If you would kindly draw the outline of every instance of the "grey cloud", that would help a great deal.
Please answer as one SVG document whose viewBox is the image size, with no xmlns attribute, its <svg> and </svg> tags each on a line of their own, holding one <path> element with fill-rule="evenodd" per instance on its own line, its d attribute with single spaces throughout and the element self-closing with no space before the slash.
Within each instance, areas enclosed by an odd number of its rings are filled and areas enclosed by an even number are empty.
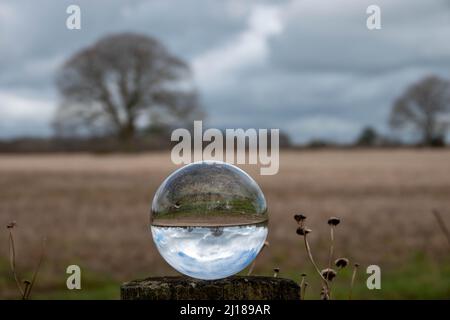
<svg viewBox="0 0 450 320">
<path fill-rule="evenodd" d="M 0 23 L 2 43 L 0 50 L 2 73 L 0 77 L 0 84 L 17 86 L 48 84 L 55 69 L 62 61 L 79 49 L 92 43 L 105 34 L 127 30 L 149 34 L 160 38 L 174 53 L 187 59 L 205 48 L 223 40 L 241 28 L 244 21 L 243 17 L 233 14 L 224 4 L 204 0 L 187 3 L 175 1 L 114 1 L 103 2 L 81 1 L 76 2 L 81 7 L 82 23 L 82 31 L 72 31 L 65 28 L 66 7 L 74 1 L 43 0 L 38 3 L 29 1 L 6 1 L 3 5 L 4 10 L 9 15 L 10 19 Z"/>
<path fill-rule="evenodd" d="M 366 7 L 373 3 L 369 1 L 353 1 L 345 0 L 340 2 L 332 1 L 323 1 L 317 6 L 307 2 L 298 2 L 298 5 L 294 5 L 286 16 L 286 25 L 285 32 L 271 40 L 271 62 L 275 65 L 288 70 L 296 69 L 300 72 L 311 71 L 368 72 L 372 73 L 381 72 L 388 72 L 397 69 L 419 65 L 435 66 L 450 63 L 450 43 L 447 38 L 450 33 L 450 12 L 443 1 L 376 1 L 381 8 L 382 30 L 371 31 L 366 28 Z"/>
<path fill-rule="evenodd" d="M 208 117 L 205 125 L 223 128 L 248 127 L 284 128 L 298 143 L 316 137 L 350 141 L 364 125 L 371 125 L 387 133 L 386 122 L 392 101 L 410 84 L 428 73 L 436 73 L 449 78 L 450 50 L 450 6 L 443 0 L 423 1 L 419 0 L 377 1 L 382 9 L 382 31 L 368 31 L 365 25 L 366 8 L 372 2 L 365 0 L 319 1 L 215 1 L 207 0 L 185 1 L 77 1 L 82 9 L 82 31 L 70 31 L 65 28 L 66 8 L 72 1 L 43 0 L 38 2 L 9 0 L 0 3 L 0 95 L 16 98 L 4 100 L 1 107 L 0 136 L 31 134 L 41 135 L 49 133 L 48 124 L 57 101 L 54 85 L 54 72 L 63 61 L 76 51 L 92 43 L 105 34 L 122 31 L 135 31 L 158 37 L 175 54 L 191 62 L 197 61 L 212 51 L 217 60 L 203 62 L 203 72 L 208 75 L 209 67 L 215 70 L 213 85 L 200 79 L 197 84 Z M 242 45 L 242 36 L 258 36 L 258 29 L 248 35 L 250 17 L 255 7 L 269 7 L 279 12 L 282 30 L 257 39 L 254 47 L 243 47 L 247 52 L 236 51 L 236 59 L 246 59 L 224 70 L 211 67 L 223 65 L 228 53 L 227 49 Z M 29 115 L 17 114 L 13 117 L 6 109 L 16 108 L 17 103 L 32 104 L 37 100 L 46 113 L 30 106 Z"/>
</svg>

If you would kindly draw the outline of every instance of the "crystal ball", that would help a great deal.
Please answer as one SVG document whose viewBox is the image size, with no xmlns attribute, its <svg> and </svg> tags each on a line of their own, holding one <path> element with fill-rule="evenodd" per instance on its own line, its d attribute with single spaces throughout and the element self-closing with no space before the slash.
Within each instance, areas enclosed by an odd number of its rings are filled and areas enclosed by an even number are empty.
<svg viewBox="0 0 450 320">
<path fill-rule="evenodd" d="M 254 260 L 262 248 L 267 236 L 268 215 L 265 197 L 257 183 L 244 171 L 233 165 L 216 161 L 202 161 L 187 165 L 173 172 L 159 187 L 154 197 L 151 210 L 150 227 L 154 242 L 159 252 L 169 265 L 181 273 L 194 278 L 209 280 L 225 278 L 243 270 Z"/>
</svg>

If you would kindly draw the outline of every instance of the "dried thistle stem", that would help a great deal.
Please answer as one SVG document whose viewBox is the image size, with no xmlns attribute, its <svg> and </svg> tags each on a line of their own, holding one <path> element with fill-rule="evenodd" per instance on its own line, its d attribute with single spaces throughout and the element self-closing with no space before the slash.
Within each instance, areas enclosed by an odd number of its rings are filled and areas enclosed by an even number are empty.
<svg viewBox="0 0 450 320">
<path fill-rule="evenodd" d="M 306 275 L 304 274 L 303 273 L 301 277 L 300 288 L 300 300 L 303 300 L 303 293 L 304 289 L 303 288 L 305 284 L 305 279 Z"/>
<path fill-rule="evenodd" d="M 328 269 L 331 269 L 332 262 L 333 258 L 334 250 L 334 226 L 332 225 L 330 225 L 330 245 L 329 254 Z M 328 284 L 328 288 L 329 290 L 328 292 L 330 300 L 331 298 L 331 281 L 328 281 L 327 279 Z"/>
<path fill-rule="evenodd" d="M 27 300 L 28 293 L 30 289 L 30 286 L 31 282 L 27 280 L 25 280 L 23 281 L 24 285 L 24 294 L 22 296 L 22 300 Z"/>
<path fill-rule="evenodd" d="M 247 276 L 250 276 L 252 273 L 256 264 L 256 258 L 252 263 L 247 274 Z"/>
<path fill-rule="evenodd" d="M 45 237 L 42 242 L 42 246 L 39 259 L 36 267 L 33 274 L 31 281 L 25 279 L 22 283 L 17 273 L 16 266 L 16 260 L 15 243 L 14 239 L 13 230 L 16 225 L 14 221 L 7 225 L 9 233 L 9 251 L 10 265 L 13 276 L 20 293 L 23 300 L 29 299 L 33 285 L 34 285 L 40 268 L 44 257 L 45 249 Z"/>
<path fill-rule="evenodd" d="M 20 280 L 17 274 L 16 267 L 16 261 L 15 244 L 14 240 L 13 231 L 12 232 L 13 226 L 7 229 L 9 229 L 9 246 L 10 264 L 11 270 L 17 286 L 23 298 L 25 291 L 22 287 Z"/>
<path fill-rule="evenodd" d="M 301 293 L 301 300 L 304 300 L 305 299 L 306 289 L 307 288 L 309 284 L 306 281 L 303 285 Z"/>
<path fill-rule="evenodd" d="M 354 284 L 356 277 L 357 272 L 359 265 L 358 263 L 355 263 L 353 271 L 350 285 L 349 300 L 353 299 L 352 298 L 352 296 Z"/>
<path fill-rule="evenodd" d="M 304 242 L 307 253 L 310 261 L 321 278 L 322 280 L 326 282 L 326 280 L 322 275 L 319 268 L 318 267 L 313 258 L 310 247 L 309 242 L 308 242 L 306 234 L 304 236 Z"/>
<path fill-rule="evenodd" d="M 303 273 L 301 277 L 300 287 L 302 287 L 305 281 L 305 276 Z"/>
<path fill-rule="evenodd" d="M 333 258 L 334 248 L 334 226 L 331 226 L 330 229 L 330 242 L 329 257 L 328 268 L 331 269 L 332 262 Z"/>
<path fill-rule="evenodd" d="M 250 276 L 252 274 L 256 264 L 256 262 L 257 256 L 253 261 L 251 265 L 247 274 L 247 276 Z M 265 248 L 269 246 L 269 242 L 267 241 L 265 241 L 261 250 L 258 255 L 258 257 L 261 255 Z"/>
<path fill-rule="evenodd" d="M 25 299 L 29 299 L 29 297 L 31 293 L 31 291 L 35 283 L 37 276 L 38 273 L 42 264 L 42 263 L 45 253 L 46 240 L 45 237 L 42 241 L 41 251 L 37 265 L 34 271 L 32 279 L 27 291 L 26 290 L 26 294 Z"/>
<path fill-rule="evenodd" d="M 304 240 L 305 246 L 309 259 L 317 272 L 322 280 L 323 282 L 325 293 L 326 297 L 328 297 L 328 290 L 329 290 L 328 286 L 328 282 L 324 277 L 321 272 L 314 260 L 312 254 L 307 238 L 307 234 L 304 235 Z"/>
<path fill-rule="evenodd" d="M 435 209 L 432 211 L 443 233 L 446 237 L 449 244 L 450 246 L 450 233 L 439 211 Z"/>
</svg>

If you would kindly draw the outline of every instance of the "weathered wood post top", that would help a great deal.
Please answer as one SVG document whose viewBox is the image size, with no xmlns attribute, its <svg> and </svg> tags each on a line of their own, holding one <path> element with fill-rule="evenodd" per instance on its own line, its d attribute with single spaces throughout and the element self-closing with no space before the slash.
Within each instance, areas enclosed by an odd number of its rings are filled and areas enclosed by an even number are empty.
<svg viewBox="0 0 450 320">
<path fill-rule="evenodd" d="M 121 299 L 124 300 L 296 300 L 300 299 L 300 288 L 297 283 L 289 279 L 274 277 L 252 276 L 234 276 L 228 278 L 210 281 L 194 279 L 186 277 L 154 277 L 141 280 L 136 280 L 125 283 L 121 286 Z"/>
</svg>

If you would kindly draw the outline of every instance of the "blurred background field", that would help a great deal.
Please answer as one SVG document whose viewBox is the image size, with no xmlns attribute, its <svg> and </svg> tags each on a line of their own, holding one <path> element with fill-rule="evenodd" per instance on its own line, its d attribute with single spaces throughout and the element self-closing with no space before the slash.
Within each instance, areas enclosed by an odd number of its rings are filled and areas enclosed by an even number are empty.
<svg viewBox="0 0 450 320">
<path fill-rule="evenodd" d="M 280 275 L 299 281 L 301 273 L 307 272 L 310 285 L 306 298 L 319 298 L 319 278 L 313 271 L 307 259 L 301 238 L 295 234 L 296 227 L 293 214 L 301 212 L 308 216 L 307 224 L 313 231 L 310 237 L 313 253 L 321 266 L 326 265 L 329 235 L 326 220 L 331 216 L 341 217 L 342 222 L 337 228 L 335 257 L 344 256 L 361 265 L 354 297 L 368 299 L 391 298 L 450 298 L 450 267 L 449 244 L 432 214 L 432 209 L 438 209 L 446 223 L 450 226 L 450 150 L 414 149 L 384 150 L 379 149 L 281 151 L 280 172 L 274 176 L 260 176 L 257 166 L 243 166 L 258 182 L 266 196 L 270 212 L 269 241 L 271 246 L 258 257 L 254 274 L 271 275 L 275 267 L 281 268 Z M 18 293 L 9 269 L 6 225 L 14 219 L 17 223 L 15 231 L 18 272 L 25 275 L 33 270 L 40 250 L 41 237 L 47 237 L 47 253 L 33 293 L 32 298 L 118 298 L 120 283 L 140 277 L 177 274 L 164 261 L 154 247 L 148 227 L 150 204 L 155 190 L 167 175 L 177 167 L 171 164 L 169 151 L 137 154 L 93 155 L 84 154 L 0 155 L 0 223 L 4 228 L 1 234 L 0 259 L 0 298 L 18 298 Z M 66 290 L 66 266 L 77 263 L 82 269 L 82 290 Z M 372 264 L 380 265 L 382 272 L 382 290 L 367 290 L 365 268 Z M 339 276 L 335 287 L 335 298 L 347 298 L 351 269 Z"/>
</svg>

